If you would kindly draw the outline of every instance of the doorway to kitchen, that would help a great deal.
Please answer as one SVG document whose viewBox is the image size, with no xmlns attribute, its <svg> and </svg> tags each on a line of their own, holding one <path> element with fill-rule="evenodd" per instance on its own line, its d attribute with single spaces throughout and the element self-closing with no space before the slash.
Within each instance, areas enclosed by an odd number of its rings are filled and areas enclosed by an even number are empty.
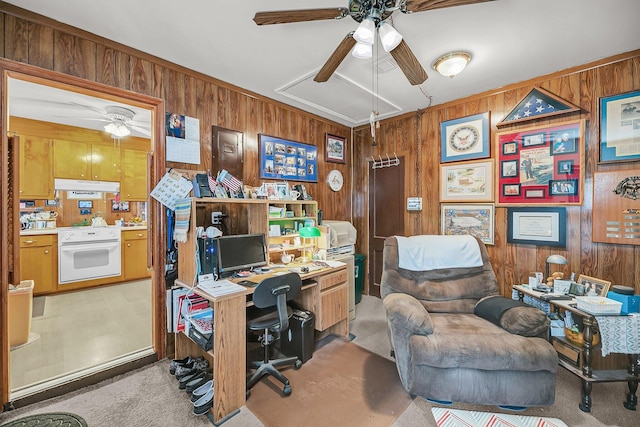
<svg viewBox="0 0 640 427">
<path fill-rule="evenodd" d="M 56 135 L 36 136 L 30 143 L 30 150 L 40 140 L 50 151 L 52 166 L 55 153 L 55 138 L 63 142 L 58 152 L 70 159 L 61 173 L 77 173 L 71 166 L 71 160 L 85 160 L 93 176 L 75 178 L 77 183 L 132 181 L 131 173 L 134 169 L 145 178 L 143 185 L 127 188 L 123 184 L 117 194 L 82 188 L 71 196 L 69 189 L 55 190 L 54 179 L 60 172 L 46 167 L 32 170 L 48 171 L 52 190 L 42 197 L 35 195 L 25 197 L 21 186 L 26 168 L 1 170 L 3 182 L 9 182 L 9 190 L 2 189 L 3 202 L 10 213 L 2 222 L 9 244 L 0 250 L 3 266 L 9 266 L 2 275 L 2 301 L 8 300 L 10 284 L 30 279 L 23 274 L 28 257 L 22 256 L 24 245 L 36 240 L 32 236 L 51 236 L 43 253 L 52 254 L 49 264 L 55 270 L 45 270 L 49 285 L 34 291 L 33 305 L 35 317 L 25 319 L 31 326 L 27 342 L 9 343 L 7 326 L 2 327 L 3 343 L 0 361 L 2 376 L 0 393 L 4 407 L 20 406 L 79 388 L 164 357 L 166 337 L 162 328 L 153 325 L 163 324 L 164 300 L 163 273 L 150 260 L 161 260 L 165 235 L 160 208 L 149 203 L 148 188 L 158 182 L 164 167 L 164 141 L 162 137 L 164 105 L 163 100 L 24 65 L 17 67 L 0 60 L 4 70 L 4 86 L 7 133 L 12 133 L 12 118 L 51 123 Z M 97 279 L 59 282 L 58 268 L 57 226 L 94 228 L 79 218 L 87 208 L 82 204 L 93 200 L 104 214 L 108 228 L 122 227 L 122 247 L 122 274 L 118 277 L 102 277 Z M 96 134 L 105 133 L 105 123 L 90 118 L 92 110 L 105 109 L 105 105 L 116 105 L 136 111 L 138 120 L 147 116 L 148 136 L 135 136 L 138 142 L 144 140 L 144 148 L 127 146 L 127 136 L 115 138 L 105 143 L 98 139 L 84 139 L 87 155 L 75 155 L 79 150 L 63 150 L 67 146 L 78 146 L 71 134 L 61 138 L 60 129 L 65 126 L 74 129 L 87 128 Z M 56 215 L 44 227 L 20 220 L 21 212 L 31 210 L 35 213 L 55 211 Z M 25 146 L 16 133 L 9 158 L 22 166 Z M 118 172 L 115 178 L 102 178 L 104 171 L 96 167 L 100 157 L 109 159 L 105 164 Z M 62 93 L 67 97 L 53 99 L 38 95 L 40 87 L 46 92 Z M 2 305 L 1 320 L 5 326 L 12 310 Z M 29 117 L 24 112 L 41 112 L 49 110 L 48 116 Z M 87 124 L 65 123 L 65 119 L 72 120 L 85 119 Z M 69 104 L 81 112 L 66 114 Z M 18 90 L 26 81 L 29 90 L 22 93 Z M 137 260 L 140 265 L 129 266 L 126 260 Z M 134 205 L 143 206 L 143 216 Z M 35 249 L 27 254 L 35 256 L 39 251 Z M 30 184 L 37 174 L 28 175 Z M 98 121 L 98 129 L 89 125 Z M 20 103 L 23 109 L 12 107 Z M 129 225 L 122 217 L 132 220 Z M 142 195 L 131 190 L 142 190 Z"/>
</svg>

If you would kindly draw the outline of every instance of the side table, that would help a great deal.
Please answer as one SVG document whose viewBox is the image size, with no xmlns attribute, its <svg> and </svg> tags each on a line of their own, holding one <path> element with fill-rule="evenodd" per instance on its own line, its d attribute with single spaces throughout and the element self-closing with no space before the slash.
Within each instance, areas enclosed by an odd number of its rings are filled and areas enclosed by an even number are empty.
<svg viewBox="0 0 640 427">
<path fill-rule="evenodd" d="M 583 331 L 583 344 L 581 350 L 581 369 L 560 358 L 559 364 L 570 372 L 582 379 L 582 396 L 579 408 L 584 412 L 590 412 L 592 404 L 591 392 L 593 383 L 604 382 L 628 382 L 628 393 L 623 404 L 626 409 L 636 410 L 637 404 L 636 392 L 640 378 L 639 368 L 640 362 L 640 353 L 628 354 L 628 369 L 600 370 L 594 370 L 592 366 L 593 346 L 593 335 L 598 329 L 598 324 L 595 315 L 586 312 L 576 308 L 574 299 L 570 300 L 556 300 L 542 301 L 541 296 L 546 294 L 533 290 L 525 285 L 514 285 L 513 289 L 518 292 L 518 299 L 523 300 L 525 295 L 529 296 L 538 301 L 548 303 L 550 308 L 556 312 L 567 311 L 582 318 L 584 326 Z"/>
</svg>

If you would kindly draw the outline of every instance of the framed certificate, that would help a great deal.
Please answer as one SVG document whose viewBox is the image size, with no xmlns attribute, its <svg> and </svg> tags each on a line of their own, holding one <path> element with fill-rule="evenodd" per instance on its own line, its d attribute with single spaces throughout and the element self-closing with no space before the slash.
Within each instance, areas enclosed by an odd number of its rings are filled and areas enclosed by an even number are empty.
<svg viewBox="0 0 640 427">
<path fill-rule="evenodd" d="M 520 208 L 507 208 L 507 243 L 515 243 L 562 247 L 566 247 L 566 208 L 549 208 L 524 207 Z"/>
</svg>

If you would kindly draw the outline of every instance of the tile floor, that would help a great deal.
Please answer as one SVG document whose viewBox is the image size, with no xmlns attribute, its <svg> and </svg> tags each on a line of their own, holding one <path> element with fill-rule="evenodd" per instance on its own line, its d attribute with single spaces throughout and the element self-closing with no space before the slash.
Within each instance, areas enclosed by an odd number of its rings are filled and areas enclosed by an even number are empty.
<svg viewBox="0 0 640 427">
<path fill-rule="evenodd" d="M 55 378 L 59 378 L 98 366 L 126 355 L 150 348 L 152 344 L 151 315 L 151 280 L 137 281 L 45 297 L 43 316 L 32 318 L 30 339 L 28 344 L 19 347 L 10 351 L 10 386 L 12 393 L 32 387 Z"/>
</svg>

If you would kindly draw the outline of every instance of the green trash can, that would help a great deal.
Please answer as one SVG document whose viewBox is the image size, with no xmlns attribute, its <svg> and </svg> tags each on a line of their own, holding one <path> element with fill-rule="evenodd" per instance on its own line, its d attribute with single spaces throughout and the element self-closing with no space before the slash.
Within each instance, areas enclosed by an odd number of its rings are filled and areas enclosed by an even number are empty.
<svg viewBox="0 0 640 427">
<path fill-rule="evenodd" d="M 355 281 L 355 302 L 356 304 L 360 302 L 362 298 L 362 294 L 364 281 L 365 271 L 365 261 L 366 257 L 362 254 L 355 254 L 354 259 L 355 267 L 354 265 L 355 275 L 354 273 Z"/>
</svg>

